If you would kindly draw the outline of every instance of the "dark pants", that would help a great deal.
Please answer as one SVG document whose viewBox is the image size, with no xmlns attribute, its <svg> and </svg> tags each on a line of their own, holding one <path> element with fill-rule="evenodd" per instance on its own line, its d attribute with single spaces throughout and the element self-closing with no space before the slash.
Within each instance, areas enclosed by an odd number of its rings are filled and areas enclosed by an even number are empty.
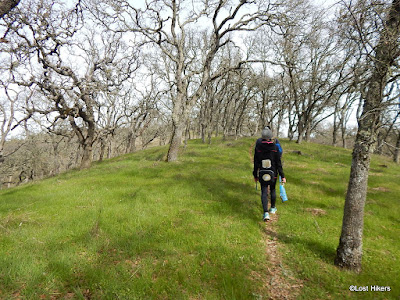
<svg viewBox="0 0 400 300">
<path fill-rule="evenodd" d="M 276 179 L 275 181 L 269 184 L 264 184 L 266 183 L 261 184 L 261 200 L 264 212 L 268 212 L 268 187 L 270 188 L 271 204 L 271 208 L 274 208 L 276 203 Z"/>
</svg>

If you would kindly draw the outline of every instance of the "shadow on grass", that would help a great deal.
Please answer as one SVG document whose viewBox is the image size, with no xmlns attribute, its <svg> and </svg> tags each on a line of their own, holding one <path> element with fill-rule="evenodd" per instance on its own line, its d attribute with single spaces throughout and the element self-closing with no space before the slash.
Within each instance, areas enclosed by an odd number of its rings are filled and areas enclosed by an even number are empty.
<svg viewBox="0 0 400 300">
<path fill-rule="evenodd" d="M 141 176 L 147 179 L 146 185 L 150 186 L 155 194 L 159 193 L 161 195 L 166 193 L 169 189 L 173 189 L 179 187 L 188 191 L 188 197 L 192 197 L 197 201 L 207 200 L 207 203 L 211 202 L 221 204 L 212 206 L 214 213 L 222 213 L 240 218 L 255 218 L 251 214 L 255 211 L 249 207 L 254 204 L 253 200 L 258 196 L 254 193 L 253 188 L 250 184 L 252 179 L 250 169 L 248 179 L 244 184 L 243 180 L 229 179 L 225 172 L 229 173 L 229 170 L 213 172 L 213 176 L 209 174 L 209 171 L 216 167 L 210 162 L 197 162 L 192 165 L 183 163 L 171 164 L 166 167 L 165 163 L 161 163 L 155 167 L 138 170 L 133 170 L 126 173 L 127 176 L 135 177 L 139 172 Z"/>
<path fill-rule="evenodd" d="M 329 176 L 322 177 L 318 180 L 312 180 L 305 177 L 298 176 L 289 178 L 291 187 L 297 186 L 301 189 L 306 188 L 312 191 L 312 195 L 306 195 L 304 196 L 311 199 L 318 195 L 323 197 L 325 196 L 331 198 L 345 198 L 348 181 L 342 177 L 336 176 Z M 316 201 L 321 202 L 317 198 Z"/>
<path fill-rule="evenodd" d="M 214 201 L 224 205 L 214 206 L 214 213 L 225 213 L 228 215 L 233 215 L 239 218 L 245 218 L 254 219 L 253 210 L 249 207 L 254 204 L 253 199 L 258 196 L 251 193 L 252 190 L 249 185 L 232 181 L 224 178 L 202 178 L 197 182 L 196 187 L 193 188 L 193 192 L 196 192 L 199 185 L 203 190 L 213 194 Z"/>
<path fill-rule="evenodd" d="M 278 239 L 282 242 L 289 245 L 297 245 L 299 244 L 303 246 L 303 249 L 307 250 L 314 254 L 317 258 L 318 257 L 328 264 L 332 264 L 336 255 L 336 250 L 323 242 L 314 240 L 307 238 L 303 238 L 296 236 L 290 236 L 282 234 L 278 234 Z M 298 248 L 298 246 L 295 247 Z"/>
</svg>

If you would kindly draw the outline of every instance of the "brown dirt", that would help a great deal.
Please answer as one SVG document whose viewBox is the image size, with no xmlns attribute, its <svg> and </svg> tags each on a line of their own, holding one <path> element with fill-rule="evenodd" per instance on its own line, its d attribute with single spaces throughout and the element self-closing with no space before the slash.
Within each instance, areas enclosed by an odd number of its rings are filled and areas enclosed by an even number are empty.
<svg viewBox="0 0 400 300">
<path fill-rule="evenodd" d="M 388 192 L 391 190 L 385 187 L 377 187 L 375 188 L 370 189 L 374 191 L 384 192 Z"/>
<path fill-rule="evenodd" d="M 308 213 L 309 212 L 314 216 L 318 216 L 325 215 L 328 213 L 325 210 L 317 208 L 307 208 L 305 209 Z"/>
<path fill-rule="evenodd" d="M 289 269 L 283 264 L 282 257 L 280 252 L 282 247 L 279 241 L 279 237 L 276 230 L 276 223 L 279 217 L 277 214 L 270 214 L 271 220 L 265 223 L 265 229 L 266 251 L 269 261 L 268 273 L 264 282 L 265 287 L 268 291 L 269 295 L 268 299 L 296 299 L 303 285 L 301 281 L 295 278 Z"/>
</svg>

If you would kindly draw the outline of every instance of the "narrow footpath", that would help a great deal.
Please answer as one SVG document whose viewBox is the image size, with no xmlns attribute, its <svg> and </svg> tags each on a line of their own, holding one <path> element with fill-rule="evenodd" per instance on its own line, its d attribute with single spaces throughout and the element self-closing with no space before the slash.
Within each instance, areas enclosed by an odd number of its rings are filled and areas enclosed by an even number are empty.
<svg viewBox="0 0 400 300">
<path fill-rule="evenodd" d="M 268 291 L 269 295 L 269 299 L 296 299 L 303 286 L 299 279 L 294 278 L 292 272 L 283 264 L 281 254 L 280 252 L 282 248 L 280 246 L 279 237 L 276 230 L 277 224 L 279 217 L 279 211 L 276 215 L 270 214 L 271 220 L 265 223 L 265 230 L 266 252 L 269 259 L 267 276 L 265 282 L 264 280 L 265 287 Z"/>
</svg>

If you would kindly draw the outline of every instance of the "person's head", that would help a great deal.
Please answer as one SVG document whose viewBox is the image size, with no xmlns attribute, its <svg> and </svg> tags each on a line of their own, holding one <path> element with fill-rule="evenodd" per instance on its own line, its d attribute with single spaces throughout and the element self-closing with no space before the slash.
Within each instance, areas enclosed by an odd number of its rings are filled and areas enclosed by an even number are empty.
<svg viewBox="0 0 400 300">
<path fill-rule="evenodd" d="M 269 127 L 265 127 L 262 131 L 261 135 L 262 139 L 267 140 L 271 140 L 273 136 L 272 132 Z"/>
</svg>

